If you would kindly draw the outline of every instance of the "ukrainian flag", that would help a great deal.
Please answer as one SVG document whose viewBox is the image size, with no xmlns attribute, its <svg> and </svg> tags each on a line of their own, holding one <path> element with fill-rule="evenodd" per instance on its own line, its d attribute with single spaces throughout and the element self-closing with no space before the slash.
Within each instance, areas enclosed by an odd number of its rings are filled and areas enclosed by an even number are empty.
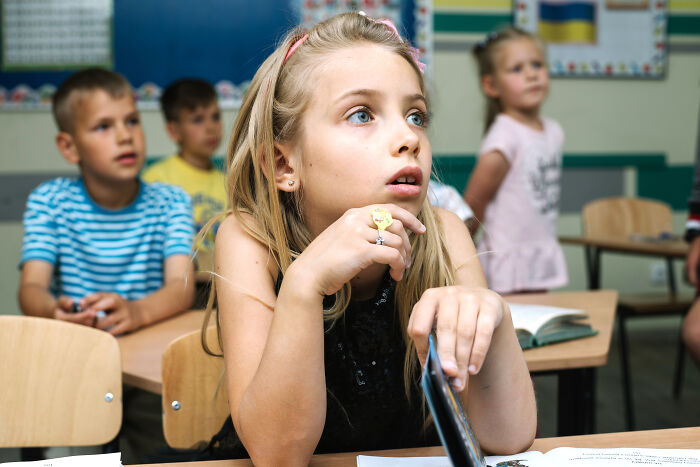
<svg viewBox="0 0 700 467">
<path fill-rule="evenodd" d="M 538 34 L 544 41 L 552 43 L 596 43 L 596 3 L 588 1 L 539 1 L 539 13 Z"/>
</svg>

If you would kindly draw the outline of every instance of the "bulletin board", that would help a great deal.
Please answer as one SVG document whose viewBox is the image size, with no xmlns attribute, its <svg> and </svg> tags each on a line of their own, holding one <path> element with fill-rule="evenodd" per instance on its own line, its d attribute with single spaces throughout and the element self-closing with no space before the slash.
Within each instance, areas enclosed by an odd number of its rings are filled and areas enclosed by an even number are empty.
<svg viewBox="0 0 700 467">
<path fill-rule="evenodd" d="M 515 0 L 514 5 L 514 21 L 517 26 L 539 35 L 546 43 L 550 75 L 555 76 L 592 77 L 619 77 L 662 78 L 665 74 L 667 56 L 666 23 L 667 0 L 583 0 L 579 1 L 557 0 Z"/>
<path fill-rule="evenodd" d="M 179 78 L 196 76 L 215 83 L 222 108 L 237 108 L 256 70 L 288 30 L 304 21 L 314 21 L 341 11 L 367 9 L 369 15 L 377 14 L 394 18 L 400 30 L 415 43 L 422 41 L 422 52 L 428 57 L 432 38 L 432 10 L 428 0 L 263 0 L 82 0 L 0 0 L 0 19 L 7 18 L 7 5 L 33 5 L 36 9 L 71 6 L 77 8 L 99 4 L 112 10 L 110 15 L 102 15 L 104 28 L 109 31 L 108 53 L 104 62 L 60 63 L 48 67 L 43 64 L 26 67 L 0 66 L 0 110 L 44 109 L 50 107 L 50 99 L 56 87 L 70 74 L 81 67 L 102 64 L 123 74 L 135 89 L 139 108 L 157 108 L 161 90 L 169 83 Z M 7 38 L 10 27 L 0 20 L 0 35 Z M 0 63 L 5 64 L 7 50 L 0 41 Z"/>
</svg>

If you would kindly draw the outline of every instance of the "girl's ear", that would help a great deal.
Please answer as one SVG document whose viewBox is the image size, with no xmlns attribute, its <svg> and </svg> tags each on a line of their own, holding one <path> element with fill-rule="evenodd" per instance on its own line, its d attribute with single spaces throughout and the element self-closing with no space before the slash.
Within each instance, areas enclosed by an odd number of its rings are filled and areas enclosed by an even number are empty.
<svg viewBox="0 0 700 467">
<path fill-rule="evenodd" d="M 56 135 L 55 142 L 57 147 L 59 151 L 66 161 L 72 164 L 78 164 L 80 161 L 80 157 L 71 134 L 70 133 L 61 131 Z"/>
<path fill-rule="evenodd" d="M 289 144 L 275 144 L 274 169 L 275 182 L 279 191 L 295 192 L 299 185 L 299 172 L 296 168 L 299 162 L 299 156 L 295 147 Z"/>
<path fill-rule="evenodd" d="M 495 81 L 493 75 L 484 75 L 481 79 L 481 86 L 484 93 L 487 97 L 492 98 L 499 98 L 499 92 L 497 86 L 495 85 Z"/>
</svg>

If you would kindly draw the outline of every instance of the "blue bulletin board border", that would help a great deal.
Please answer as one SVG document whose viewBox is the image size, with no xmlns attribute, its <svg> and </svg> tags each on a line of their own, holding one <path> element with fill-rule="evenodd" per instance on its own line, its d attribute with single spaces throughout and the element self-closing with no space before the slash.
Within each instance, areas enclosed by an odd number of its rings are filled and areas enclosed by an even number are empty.
<svg viewBox="0 0 700 467">
<path fill-rule="evenodd" d="M 188 0 L 118 0 L 113 3 L 113 69 L 126 77 L 135 89 L 140 109 L 157 108 L 161 89 L 176 79 L 195 76 L 216 84 L 222 108 L 237 108 L 257 68 L 274 49 L 286 32 L 300 22 L 299 0 L 200 0 L 195 3 Z M 47 109 L 50 105 L 50 99 L 57 86 L 76 69 L 61 70 L 13 71 L 0 71 L 0 110 Z M 429 16 L 432 29 L 432 10 L 421 15 L 420 3 L 431 3 L 424 0 L 390 0 L 400 4 L 404 31 L 415 45 L 418 16 L 424 21 Z M 362 9 L 363 3 L 371 0 L 323 0 L 324 5 L 334 2 L 351 10 Z M 321 3 L 320 0 L 304 0 L 304 4 Z"/>
</svg>

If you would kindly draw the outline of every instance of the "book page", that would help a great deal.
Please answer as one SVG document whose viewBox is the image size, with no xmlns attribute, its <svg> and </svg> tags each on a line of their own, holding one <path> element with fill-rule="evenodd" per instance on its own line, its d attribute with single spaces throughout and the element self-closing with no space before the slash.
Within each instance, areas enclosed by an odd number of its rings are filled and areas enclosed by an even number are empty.
<svg viewBox="0 0 700 467">
<path fill-rule="evenodd" d="M 579 467 L 602 467 L 606 466 L 621 467 L 660 466 L 670 467 L 695 465 L 700 466 L 700 450 L 682 449 L 660 449 L 626 448 L 603 449 L 585 448 L 570 448 L 564 447 L 551 450 L 545 456 L 552 465 Z"/>
<path fill-rule="evenodd" d="M 1 466 L 8 467 L 122 467 L 121 456 L 120 452 L 114 453 L 89 455 L 73 456 L 35 461 L 2 463 Z"/>
<path fill-rule="evenodd" d="M 446 457 L 381 457 L 361 455 L 357 457 L 357 467 L 452 467 L 450 460 Z M 508 466 L 531 467 L 550 467 L 542 453 L 535 451 L 531 451 L 511 456 L 485 456 L 486 467 L 501 467 Z"/>
<path fill-rule="evenodd" d="M 513 324 L 515 329 L 523 329 L 535 335 L 538 329 L 550 320 L 557 319 L 568 318 L 575 319 L 588 317 L 584 310 L 549 306 L 509 303 Z"/>
</svg>

